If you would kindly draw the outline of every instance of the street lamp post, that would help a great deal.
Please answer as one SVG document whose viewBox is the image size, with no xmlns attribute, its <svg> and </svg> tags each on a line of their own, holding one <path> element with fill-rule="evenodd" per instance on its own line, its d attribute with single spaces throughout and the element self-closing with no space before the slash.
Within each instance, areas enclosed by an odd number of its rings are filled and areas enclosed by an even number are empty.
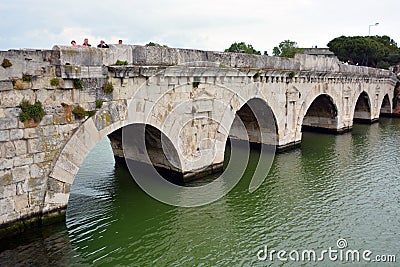
<svg viewBox="0 0 400 267">
<path fill-rule="evenodd" d="M 370 31 L 372 26 L 378 26 L 379 25 L 378 21 L 377 23 L 370 25 L 369 26 L 369 32 L 368 36 L 370 36 Z"/>
</svg>

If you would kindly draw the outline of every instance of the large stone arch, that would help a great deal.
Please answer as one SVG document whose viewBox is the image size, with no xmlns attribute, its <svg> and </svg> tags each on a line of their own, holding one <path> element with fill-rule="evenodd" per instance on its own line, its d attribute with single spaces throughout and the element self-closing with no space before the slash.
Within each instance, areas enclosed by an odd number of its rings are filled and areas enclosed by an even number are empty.
<svg viewBox="0 0 400 267">
<path fill-rule="evenodd" d="M 358 96 L 354 98 L 355 100 L 352 106 L 353 116 L 353 122 L 365 122 L 369 123 L 372 122 L 372 109 L 371 100 L 369 95 L 366 91 L 362 91 Z"/>
<path fill-rule="evenodd" d="M 390 116 L 392 113 L 392 102 L 389 96 L 389 94 L 385 94 L 382 100 L 380 107 L 380 116 Z"/>
<path fill-rule="evenodd" d="M 303 131 L 304 129 L 317 130 L 331 132 L 340 132 L 340 118 L 341 114 L 339 114 L 340 110 L 337 103 L 331 95 L 327 93 L 321 93 L 311 98 L 306 97 L 300 109 L 297 126 L 299 131 Z"/>
<path fill-rule="evenodd" d="M 103 138 L 116 131 L 124 127 L 131 125 L 124 121 L 119 121 L 99 130 L 96 126 L 93 118 L 89 118 L 79 127 L 67 142 L 61 151 L 59 156 L 55 162 L 53 169 L 50 174 L 47 181 L 47 188 L 44 199 L 43 212 L 52 211 L 59 209 L 61 210 L 67 206 L 71 187 L 76 176 L 84 160 L 89 153 Z M 155 128 L 155 125 L 149 125 Z"/>
<path fill-rule="evenodd" d="M 236 139 L 240 139 L 240 137 L 235 134 L 235 131 L 238 126 L 240 120 L 245 127 L 248 135 L 247 141 L 251 143 L 259 144 L 263 143 L 264 144 L 277 146 L 279 143 L 279 134 L 277 121 L 276 116 L 272 108 L 265 99 L 258 97 L 251 98 L 245 103 L 236 111 L 236 115 L 237 115 L 231 125 L 229 133 L 229 138 Z"/>
</svg>

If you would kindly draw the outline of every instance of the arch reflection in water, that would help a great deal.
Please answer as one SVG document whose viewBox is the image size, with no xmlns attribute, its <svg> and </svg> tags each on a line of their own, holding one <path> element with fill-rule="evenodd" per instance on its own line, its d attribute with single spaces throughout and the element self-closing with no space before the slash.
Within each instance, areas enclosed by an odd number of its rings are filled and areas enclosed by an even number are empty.
<svg viewBox="0 0 400 267">
<path fill-rule="evenodd" d="M 314 133 L 303 133 L 302 148 L 277 155 L 269 174 L 259 189 L 252 194 L 248 193 L 248 184 L 258 163 L 258 151 L 251 151 L 248 166 L 241 181 L 227 196 L 209 205 L 197 208 L 180 208 L 163 204 L 151 198 L 136 185 L 125 167 L 114 163 L 108 141 L 104 140 L 88 156 L 73 185 L 67 213 L 67 226 L 42 228 L 48 234 L 24 234 L 19 240 L 1 242 L 0 261 L 6 265 L 32 265 L 49 266 L 70 264 L 86 266 L 90 265 L 189 266 L 205 265 L 209 266 L 265 266 L 265 262 L 258 262 L 256 254 L 265 244 L 270 249 L 316 249 L 325 249 L 330 246 L 334 247 L 338 238 L 345 237 L 351 249 L 370 249 L 377 254 L 399 254 L 398 245 L 400 206 L 398 173 L 400 173 L 400 151 L 399 142 L 400 120 L 382 119 L 378 123 L 371 126 L 355 124 L 352 132 L 342 135 L 330 135 Z M 328 261 L 321 264 L 324 266 L 338 266 Z"/>
</svg>

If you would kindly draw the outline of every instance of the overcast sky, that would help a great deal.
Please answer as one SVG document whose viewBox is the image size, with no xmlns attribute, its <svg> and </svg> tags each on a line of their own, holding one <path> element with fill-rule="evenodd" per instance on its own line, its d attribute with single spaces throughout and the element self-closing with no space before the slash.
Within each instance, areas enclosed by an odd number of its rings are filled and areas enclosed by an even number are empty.
<svg viewBox="0 0 400 267">
<path fill-rule="evenodd" d="M 400 45 L 400 0 L 290 0 L 255 0 L 251 1 L 241 0 L 204 0 L 200 1 L 180 0 L 114 0 L 110 1 L 74 0 L 63 1 L 47 0 L 0 0 L 0 50 L 27 48 L 40 48 L 49 49 L 56 44 L 69 45 L 73 38 L 80 45 L 86 36 L 92 45 L 97 45 L 102 38 L 108 43 L 115 43 L 122 38 L 124 43 L 143 45 L 151 41 L 174 47 L 221 51 L 229 47 L 231 43 L 244 41 L 262 52 L 266 50 L 271 55 L 273 47 L 287 39 L 297 42 L 299 47 L 325 47 L 330 40 L 341 35 L 352 36 L 358 35 L 367 36 L 370 27 L 371 35 L 388 35 Z M 378 22 L 378 26 L 368 27 Z"/>
</svg>

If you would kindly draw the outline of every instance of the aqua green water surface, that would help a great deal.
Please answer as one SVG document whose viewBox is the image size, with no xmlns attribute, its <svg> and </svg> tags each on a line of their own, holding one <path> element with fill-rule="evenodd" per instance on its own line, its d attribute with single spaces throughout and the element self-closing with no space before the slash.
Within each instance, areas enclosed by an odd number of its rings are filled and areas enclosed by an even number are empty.
<svg viewBox="0 0 400 267">
<path fill-rule="evenodd" d="M 103 140 L 89 155 L 74 182 L 69 202 L 65 223 L 47 227 L 10 239 L 0 241 L 0 266 L 89 266 L 283 266 L 336 266 L 340 264 L 351 266 L 396 266 L 396 263 L 360 262 L 349 262 L 344 259 L 330 260 L 326 253 L 323 261 L 314 260 L 294 261 L 286 253 L 286 260 L 279 260 L 276 255 L 261 262 L 257 256 L 258 252 L 268 246 L 268 252 L 275 250 L 294 251 L 315 250 L 320 258 L 320 252 L 330 248 L 338 250 L 337 241 L 344 238 L 348 243 L 342 253 L 349 249 L 362 251 L 371 250 L 371 260 L 376 256 L 397 255 L 397 264 L 400 264 L 400 119 L 381 119 L 379 123 L 371 125 L 356 125 L 351 133 L 336 136 L 324 134 L 304 133 L 301 148 L 277 155 L 270 172 L 261 187 L 251 195 L 248 191 L 248 184 L 257 159 L 257 152 L 253 150 L 250 164 L 242 180 L 227 196 L 212 204 L 197 208 L 182 208 L 169 206 L 156 201 L 141 191 L 124 166 L 115 163 L 108 139 Z"/>
</svg>

